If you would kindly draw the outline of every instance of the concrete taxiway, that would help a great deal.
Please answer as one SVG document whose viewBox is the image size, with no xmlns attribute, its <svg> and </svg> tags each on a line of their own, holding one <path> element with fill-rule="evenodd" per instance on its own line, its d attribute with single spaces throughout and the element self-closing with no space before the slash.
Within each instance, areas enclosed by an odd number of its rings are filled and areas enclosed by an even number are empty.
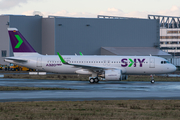
<svg viewBox="0 0 180 120">
<path fill-rule="evenodd" d="M 86 100 L 108 100 L 129 99 L 180 99 L 180 82 L 154 82 L 156 83 L 152 84 L 149 82 L 139 82 L 133 81 L 135 82 L 121 81 L 102 81 L 101 80 L 99 84 L 91 84 L 87 81 L 83 81 L 53 80 L 45 80 L 23 79 L 18 79 L 0 78 L 0 86 L 9 86 L 30 87 L 55 87 L 66 88 L 77 89 L 75 90 L 50 90 L 28 91 L 0 91 L 0 101 L 2 102 L 15 101 L 51 101 L 55 100 L 62 101 L 66 100 L 69 101 L 74 101 L 79 100 L 77 101 Z"/>
</svg>

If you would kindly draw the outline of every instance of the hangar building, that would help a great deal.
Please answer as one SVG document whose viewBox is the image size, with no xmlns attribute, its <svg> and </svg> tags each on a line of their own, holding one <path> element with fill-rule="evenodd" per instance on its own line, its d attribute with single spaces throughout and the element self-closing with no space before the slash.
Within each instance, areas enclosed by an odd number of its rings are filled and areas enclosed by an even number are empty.
<svg viewBox="0 0 180 120">
<path fill-rule="evenodd" d="M 160 34 L 160 50 L 164 51 L 172 55 L 172 57 L 169 61 L 180 68 L 180 17 L 170 16 L 153 15 L 148 15 L 148 18 L 151 19 L 157 19 L 159 20 Z"/>
<path fill-rule="evenodd" d="M 3 57 L 13 56 L 13 54 L 7 30 L 8 27 L 16 27 L 23 35 L 37 52 L 44 54 L 53 55 L 59 52 L 63 55 L 72 55 L 81 52 L 86 55 L 101 55 L 99 54 L 108 55 L 121 55 L 132 48 L 131 53 L 128 53 L 128 55 L 148 55 L 150 54 L 159 56 L 170 55 L 166 53 L 159 50 L 159 20 L 153 19 L 124 18 L 122 17 L 100 16 L 97 18 L 77 18 L 67 17 L 51 16 L 44 18 L 38 15 L 32 16 L 8 15 L 1 15 L 0 18 L 0 54 L 0 64 L 8 64 L 3 62 Z M 108 48 L 113 48 L 115 52 Z M 117 52 L 116 50 L 120 50 L 122 52 Z M 148 52 L 144 52 L 145 49 L 147 51 L 148 48 Z M 119 49 L 123 47 L 125 49 Z M 143 51 L 143 54 L 140 53 Z"/>
</svg>

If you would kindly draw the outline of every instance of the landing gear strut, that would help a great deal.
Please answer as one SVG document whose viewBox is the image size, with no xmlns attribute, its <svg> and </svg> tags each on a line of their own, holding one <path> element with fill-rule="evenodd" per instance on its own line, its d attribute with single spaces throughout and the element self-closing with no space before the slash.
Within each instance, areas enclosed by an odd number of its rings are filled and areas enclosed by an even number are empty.
<svg viewBox="0 0 180 120">
<path fill-rule="evenodd" d="M 152 84 L 156 82 L 155 81 L 153 77 L 153 75 L 151 75 L 151 82 Z"/>
<path fill-rule="evenodd" d="M 96 78 L 90 78 L 89 81 L 91 83 L 98 83 L 99 81 L 98 77 L 94 77 Z"/>
</svg>

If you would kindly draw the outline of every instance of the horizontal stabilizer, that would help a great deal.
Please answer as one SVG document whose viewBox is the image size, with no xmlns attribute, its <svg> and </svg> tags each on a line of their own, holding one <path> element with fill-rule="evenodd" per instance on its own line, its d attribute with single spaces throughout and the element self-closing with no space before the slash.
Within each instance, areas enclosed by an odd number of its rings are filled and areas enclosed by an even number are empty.
<svg viewBox="0 0 180 120">
<path fill-rule="evenodd" d="M 28 60 L 19 59 L 15 58 L 5 58 L 6 63 L 8 61 L 12 61 L 20 63 L 24 63 L 28 61 Z"/>
</svg>

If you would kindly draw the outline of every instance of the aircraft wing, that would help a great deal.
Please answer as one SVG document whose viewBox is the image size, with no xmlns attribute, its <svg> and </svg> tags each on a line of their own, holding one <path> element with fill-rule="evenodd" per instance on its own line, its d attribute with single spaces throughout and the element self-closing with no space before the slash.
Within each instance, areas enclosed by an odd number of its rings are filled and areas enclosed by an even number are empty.
<svg viewBox="0 0 180 120">
<path fill-rule="evenodd" d="M 107 69 L 109 68 L 101 67 L 91 66 L 85 65 L 71 64 L 68 63 L 67 65 L 71 65 L 75 67 L 80 67 L 84 69 L 96 70 L 100 70 Z"/>
<path fill-rule="evenodd" d="M 58 53 L 57 53 L 62 63 L 66 65 L 70 65 L 75 67 L 79 67 L 85 69 L 87 69 L 93 71 L 101 71 L 107 69 L 117 69 L 115 68 L 105 67 L 91 66 L 85 65 L 75 64 L 71 64 L 65 61 L 62 56 Z"/>
</svg>

